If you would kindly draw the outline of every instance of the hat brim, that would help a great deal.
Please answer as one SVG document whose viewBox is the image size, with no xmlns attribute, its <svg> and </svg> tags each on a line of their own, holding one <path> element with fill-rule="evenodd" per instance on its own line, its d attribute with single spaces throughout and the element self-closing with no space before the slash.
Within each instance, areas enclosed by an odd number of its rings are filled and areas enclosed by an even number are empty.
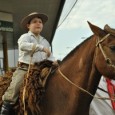
<svg viewBox="0 0 115 115">
<path fill-rule="evenodd" d="M 34 15 L 29 15 L 23 18 L 21 22 L 21 26 L 25 29 L 27 29 L 27 24 L 28 24 L 31 19 L 32 21 L 32 19 L 37 17 L 41 19 L 44 25 L 47 21 L 48 20 L 48 16 L 44 14 L 32 14 Z"/>
</svg>

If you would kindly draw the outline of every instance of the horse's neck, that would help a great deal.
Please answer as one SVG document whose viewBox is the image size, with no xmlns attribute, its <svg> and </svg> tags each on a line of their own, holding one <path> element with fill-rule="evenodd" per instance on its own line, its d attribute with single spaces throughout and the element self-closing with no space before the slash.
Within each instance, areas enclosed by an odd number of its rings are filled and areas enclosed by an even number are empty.
<svg viewBox="0 0 115 115">
<path fill-rule="evenodd" d="M 92 38 L 90 39 L 80 46 L 80 47 L 74 54 L 74 56 L 73 56 L 69 59 L 64 62 L 61 67 L 61 71 L 73 82 L 79 86 L 83 88 L 88 91 L 94 95 L 96 91 L 100 78 L 101 75 L 100 74 L 97 70 L 95 66 L 95 55 L 96 45 L 95 47 L 96 43 L 96 38 Z M 89 103 L 92 99 L 92 97 L 90 97 L 90 100 Z M 82 97 L 81 95 L 81 99 L 83 99 Z M 86 95 L 85 92 L 84 95 Z"/>
</svg>

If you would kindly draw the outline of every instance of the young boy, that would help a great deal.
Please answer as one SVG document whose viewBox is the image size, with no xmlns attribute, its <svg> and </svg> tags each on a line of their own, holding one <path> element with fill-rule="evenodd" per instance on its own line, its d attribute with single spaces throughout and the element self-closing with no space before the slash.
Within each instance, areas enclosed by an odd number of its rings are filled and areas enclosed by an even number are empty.
<svg viewBox="0 0 115 115">
<path fill-rule="evenodd" d="M 39 62 L 45 59 L 46 59 L 50 60 L 55 61 L 55 60 L 50 51 L 50 46 L 47 40 L 43 37 L 40 34 L 42 30 L 45 23 L 47 22 L 48 18 L 45 14 L 40 14 L 36 12 L 34 12 L 30 14 L 22 19 L 21 24 L 24 28 L 24 29 L 28 30 L 28 33 L 23 34 L 19 39 L 18 41 L 19 51 L 19 57 L 18 62 L 19 60 L 19 66 L 13 74 L 12 79 L 12 81 L 10 85 L 6 91 L 2 98 L 3 102 L 3 104 L 1 110 L 1 115 L 10 115 L 9 111 L 13 104 L 15 104 L 17 100 L 19 94 L 20 86 L 21 86 L 23 81 L 24 75 L 27 71 L 30 61 L 30 56 L 33 52 L 32 62 L 30 63 L 33 64 L 36 62 Z"/>
</svg>

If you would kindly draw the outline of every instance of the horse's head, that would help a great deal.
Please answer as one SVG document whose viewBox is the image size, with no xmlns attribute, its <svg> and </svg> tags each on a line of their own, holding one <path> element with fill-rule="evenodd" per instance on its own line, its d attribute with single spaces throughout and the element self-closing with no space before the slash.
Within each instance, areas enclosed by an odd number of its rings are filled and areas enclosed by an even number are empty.
<svg viewBox="0 0 115 115">
<path fill-rule="evenodd" d="M 111 30 L 112 30 L 112 32 L 107 30 L 107 28 L 104 30 L 103 30 L 100 28 L 94 25 L 89 22 L 88 23 L 91 29 L 94 34 L 94 38 L 96 38 L 96 48 L 95 59 L 95 63 L 96 67 L 101 74 L 111 79 L 115 79 L 115 34 L 113 34 L 114 32 L 114 30 L 110 28 L 108 29 Z"/>
</svg>

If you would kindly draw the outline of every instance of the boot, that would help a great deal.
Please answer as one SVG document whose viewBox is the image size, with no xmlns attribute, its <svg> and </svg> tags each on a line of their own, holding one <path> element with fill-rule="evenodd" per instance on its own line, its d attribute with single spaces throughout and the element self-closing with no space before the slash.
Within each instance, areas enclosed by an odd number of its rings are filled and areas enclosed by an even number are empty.
<svg viewBox="0 0 115 115">
<path fill-rule="evenodd" d="M 10 115 L 10 111 L 12 107 L 12 106 L 9 102 L 5 101 L 4 101 L 2 105 L 0 115 Z"/>
</svg>

